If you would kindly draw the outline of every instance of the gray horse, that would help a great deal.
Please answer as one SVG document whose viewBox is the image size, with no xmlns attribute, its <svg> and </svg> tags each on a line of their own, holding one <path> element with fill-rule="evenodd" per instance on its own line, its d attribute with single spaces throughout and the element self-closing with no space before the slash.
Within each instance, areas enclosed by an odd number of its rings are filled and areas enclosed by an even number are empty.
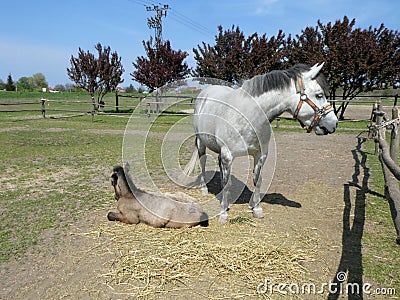
<svg viewBox="0 0 400 300">
<path fill-rule="evenodd" d="M 271 135 L 270 122 L 284 112 L 290 112 L 309 132 L 313 131 L 318 135 L 323 135 L 334 132 L 338 124 L 338 120 L 326 99 L 328 87 L 326 79 L 320 72 L 323 64 L 311 67 L 303 64 L 298 64 L 287 70 L 271 72 L 263 75 L 256 76 L 244 82 L 241 88 L 235 89 L 225 86 L 209 86 L 198 95 L 195 105 L 194 126 L 196 137 L 195 145 L 197 149 L 189 165 L 194 167 L 193 160 L 199 157 L 202 171 L 202 185 L 205 186 L 204 179 L 206 159 L 206 147 L 219 155 L 219 162 L 221 174 L 222 190 L 221 210 L 218 221 L 222 223 L 227 222 L 230 193 L 229 189 L 231 184 L 230 179 L 231 166 L 235 157 L 249 155 L 254 157 L 254 171 L 253 181 L 255 189 L 249 203 L 255 218 L 263 218 L 263 213 L 260 203 L 261 170 L 268 155 L 268 147 Z"/>
</svg>

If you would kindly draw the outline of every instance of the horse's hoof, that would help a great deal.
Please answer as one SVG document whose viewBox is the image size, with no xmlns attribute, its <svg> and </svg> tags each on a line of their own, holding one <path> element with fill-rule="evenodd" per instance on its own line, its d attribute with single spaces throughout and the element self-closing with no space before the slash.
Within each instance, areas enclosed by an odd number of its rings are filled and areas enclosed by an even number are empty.
<svg viewBox="0 0 400 300">
<path fill-rule="evenodd" d="M 254 218 L 258 218 L 259 219 L 264 218 L 263 210 L 260 208 L 254 208 L 253 211 L 253 216 Z"/>
<path fill-rule="evenodd" d="M 200 189 L 202 196 L 208 195 L 208 188 L 207 187 L 203 187 Z"/>
<path fill-rule="evenodd" d="M 220 224 L 224 224 L 228 222 L 228 214 L 226 213 L 224 213 L 220 215 L 218 221 Z"/>
</svg>

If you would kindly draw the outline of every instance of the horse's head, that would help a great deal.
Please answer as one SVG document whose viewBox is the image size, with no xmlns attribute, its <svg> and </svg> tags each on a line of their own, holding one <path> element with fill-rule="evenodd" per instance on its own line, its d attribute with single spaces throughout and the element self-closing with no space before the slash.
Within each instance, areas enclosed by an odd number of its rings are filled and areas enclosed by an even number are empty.
<svg viewBox="0 0 400 300">
<path fill-rule="evenodd" d="M 327 102 L 326 95 L 328 91 L 328 84 L 325 77 L 320 72 L 324 64 L 323 62 L 321 65 L 316 64 L 307 71 L 301 73 L 301 76 L 298 76 L 296 82 L 297 98 L 298 100 L 296 108 L 293 114 L 295 118 L 299 120 L 303 127 L 307 127 L 307 132 L 314 130 L 317 135 L 322 135 L 335 132 L 338 125 L 338 120 L 334 112 L 332 106 Z"/>
<path fill-rule="evenodd" d="M 127 196 L 130 192 L 124 169 L 124 168 L 120 166 L 113 167 L 113 171 L 111 175 L 111 184 L 114 188 L 115 194 L 115 199 L 118 200 L 119 198 Z"/>
</svg>

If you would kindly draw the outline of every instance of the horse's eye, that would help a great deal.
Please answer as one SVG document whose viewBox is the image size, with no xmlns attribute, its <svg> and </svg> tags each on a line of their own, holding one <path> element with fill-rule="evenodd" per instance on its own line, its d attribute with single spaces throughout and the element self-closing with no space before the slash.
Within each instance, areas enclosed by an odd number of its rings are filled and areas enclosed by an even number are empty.
<svg viewBox="0 0 400 300">
<path fill-rule="evenodd" d="M 323 99 L 324 95 L 323 93 L 319 93 L 315 95 L 317 96 L 316 97 L 319 99 Z"/>
</svg>

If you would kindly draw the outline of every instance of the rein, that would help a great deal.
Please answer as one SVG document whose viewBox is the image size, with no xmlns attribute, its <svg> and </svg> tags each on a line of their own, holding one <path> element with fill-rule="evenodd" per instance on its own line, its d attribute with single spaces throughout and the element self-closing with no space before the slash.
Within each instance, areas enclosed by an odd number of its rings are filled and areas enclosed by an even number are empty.
<svg viewBox="0 0 400 300">
<path fill-rule="evenodd" d="M 310 125 L 307 129 L 307 133 L 311 132 L 315 126 L 317 126 L 321 118 L 327 114 L 331 111 L 332 107 L 330 104 L 328 104 L 320 108 L 318 108 L 316 104 L 310 99 L 308 97 L 306 93 L 305 94 L 305 89 L 303 83 L 301 76 L 297 77 L 297 86 L 296 84 L 297 93 L 300 93 L 300 99 L 295 111 L 293 115 L 294 118 L 298 120 L 303 128 L 306 126 L 297 118 L 300 110 L 304 102 L 308 104 L 314 111 L 314 116 L 313 120 Z"/>
</svg>

